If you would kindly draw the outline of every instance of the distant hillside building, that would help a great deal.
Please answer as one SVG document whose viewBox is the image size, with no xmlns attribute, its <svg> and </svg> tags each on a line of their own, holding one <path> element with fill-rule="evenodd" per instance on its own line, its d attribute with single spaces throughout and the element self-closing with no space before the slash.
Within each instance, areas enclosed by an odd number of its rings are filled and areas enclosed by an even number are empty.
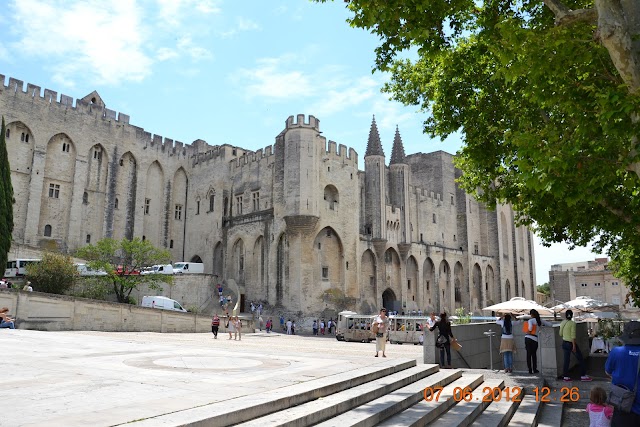
<svg viewBox="0 0 640 427">
<path fill-rule="evenodd" d="M 535 266 L 531 234 L 527 228 L 514 226 L 514 213 L 508 205 L 489 211 L 454 183 L 461 172 L 453 167 L 453 156 L 443 151 L 405 155 L 400 133 L 397 129 L 388 165 L 374 118 L 368 137 L 363 170 L 359 170 L 356 151 L 326 139 L 320 132 L 319 120 L 312 116 L 289 117 L 274 144 L 256 152 L 228 145 L 210 145 L 199 139 L 188 145 L 150 133 L 129 123 L 129 116 L 108 109 L 96 91 L 74 102 L 72 98 L 28 83 L 25 90 L 22 81 L 0 77 L 0 111 L 7 121 L 6 137 L 16 198 L 14 239 L 16 244 L 71 251 L 104 238 L 140 237 L 171 251 L 174 260 L 204 261 L 206 272 L 238 283 L 246 300 L 261 300 L 294 312 L 317 313 L 329 306 L 326 290 L 355 303 L 353 309 L 370 313 L 382 305 L 394 310 L 448 310 L 460 307 L 476 312 L 483 306 L 516 296 L 535 297 Z"/>
<path fill-rule="evenodd" d="M 559 264 L 552 265 L 549 274 L 549 282 L 552 300 L 564 302 L 574 299 L 580 296 L 587 296 L 605 302 L 618 305 L 621 309 L 633 307 L 624 303 L 629 290 L 623 282 L 614 276 L 608 267 L 609 259 L 605 257 L 590 261 Z"/>
</svg>

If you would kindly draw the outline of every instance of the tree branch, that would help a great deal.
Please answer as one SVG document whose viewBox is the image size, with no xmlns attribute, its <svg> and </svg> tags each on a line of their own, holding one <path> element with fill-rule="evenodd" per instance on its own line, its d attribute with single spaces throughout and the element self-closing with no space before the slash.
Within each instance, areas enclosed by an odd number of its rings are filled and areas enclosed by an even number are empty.
<svg viewBox="0 0 640 427">
<path fill-rule="evenodd" d="M 586 9 L 571 10 L 559 0 L 543 0 L 545 4 L 555 15 L 555 23 L 557 26 L 570 25 L 580 22 L 589 22 L 595 24 L 597 21 L 597 13 L 594 8 Z"/>
<path fill-rule="evenodd" d="M 606 200 L 602 200 L 597 203 L 604 208 L 626 224 L 633 224 L 633 218 L 626 214 L 624 210 L 612 207 L 608 204 Z M 634 228 L 640 232 L 640 225 L 635 224 Z"/>
</svg>

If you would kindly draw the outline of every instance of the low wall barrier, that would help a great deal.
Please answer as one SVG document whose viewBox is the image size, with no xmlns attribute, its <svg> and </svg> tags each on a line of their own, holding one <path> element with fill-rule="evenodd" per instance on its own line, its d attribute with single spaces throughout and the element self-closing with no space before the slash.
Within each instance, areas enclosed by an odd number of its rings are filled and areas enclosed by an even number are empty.
<svg viewBox="0 0 640 427">
<path fill-rule="evenodd" d="M 51 331 L 108 331 L 131 332 L 171 332 L 180 333 L 211 332 L 211 317 L 202 315 L 149 308 L 125 304 L 43 293 L 12 290 L 0 290 L 0 307 L 8 307 L 10 315 L 16 319 L 17 328 Z M 243 323 L 242 333 L 254 332 L 251 318 L 240 316 Z M 220 332 L 226 332 L 225 318 L 221 318 Z"/>
<path fill-rule="evenodd" d="M 462 346 L 461 352 L 451 349 L 452 361 L 452 367 L 459 368 L 489 369 L 493 360 L 493 369 L 504 369 L 502 356 L 499 352 L 501 336 L 501 327 L 494 323 L 473 323 L 461 325 L 454 325 L 451 331 Z M 537 360 L 538 368 L 544 376 L 556 378 L 562 374 L 564 354 L 561 346 L 562 340 L 559 334 L 559 322 L 552 327 L 541 327 L 538 332 L 538 345 Z M 513 332 L 517 350 L 513 357 L 514 370 L 527 372 L 526 355 L 522 323 L 514 325 Z M 435 346 L 438 333 L 437 327 L 433 332 L 425 331 L 424 348 L 424 363 L 439 363 L 440 354 L 439 349 Z M 588 331 L 586 323 L 577 323 L 577 343 L 584 357 L 589 357 L 589 350 Z M 571 357 L 570 368 L 577 364 L 575 357 Z M 491 331 L 496 333 L 490 340 L 485 333 Z"/>
</svg>

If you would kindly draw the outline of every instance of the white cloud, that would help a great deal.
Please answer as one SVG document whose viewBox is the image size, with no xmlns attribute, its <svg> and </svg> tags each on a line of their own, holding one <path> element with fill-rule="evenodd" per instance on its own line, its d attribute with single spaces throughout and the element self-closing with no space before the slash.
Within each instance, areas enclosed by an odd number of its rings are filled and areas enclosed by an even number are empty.
<svg viewBox="0 0 640 427">
<path fill-rule="evenodd" d="M 336 77 L 330 78 L 323 82 L 320 98 L 308 109 L 318 116 L 328 116 L 345 110 L 362 103 L 375 97 L 379 89 L 379 83 L 375 81 L 371 76 L 361 77 L 362 78 L 352 79 L 342 78 Z"/>
<path fill-rule="evenodd" d="M 372 100 L 376 98 L 381 83 L 370 76 L 358 77 L 348 77 L 343 66 L 328 65 L 312 72 L 304 71 L 308 64 L 305 56 L 290 53 L 276 57 L 259 59 L 254 69 L 241 69 L 230 78 L 242 88 L 249 99 L 263 97 L 269 100 L 305 100 L 309 105 L 307 109 L 315 115 L 325 117 L 348 109 Z"/>
<path fill-rule="evenodd" d="M 310 77 L 300 70 L 283 70 L 289 64 L 296 61 L 295 55 L 288 54 L 275 58 L 265 58 L 257 60 L 257 67 L 253 69 L 240 69 L 232 79 L 244 86 L 246 95 L 250 98 L 261 97 L 284 100 L 296 97 L 298 98 L 312 96 L 315 92 Z"/>
<path fill-rule="evenodd" d="M 23 54 L 31 56 L 47 58 L 55 81 L 70 83 L 76 75 L 93 76 L 102 84 L 114 84 L 122 80 L 141 80 L 150 73 L 152 60 L 143 50 L 144 42 L 144 31 L 141 24 L 141 11 L 134 3 L 128 2 L 116 5 L 94 0 L 72 3 L 59 0 L 20 0 L 13 5 L 15 22 L 14 31 L 19 37 L 12 47 Z M 17 30 L 28 27 L 28 31 Z"/>
<path fill-rule="evenodd" d="M 196 61 L 205 59 L 209 59 L 213 56 L 207 49 L 197 46 L 195 46 L 191 37 L 192 36 L 182 36 L 178 41 L 177 46 L 179 50 L 187 53 L 190 57 Z"/>
<path fill-rule="evenodd" d="M 220 13 L 221 9 L 218 5 L 219 2 L 214 0 L 157 0 L 159 18 L 163 24 L 174 28 L 182 26 L 184 20 L 193 15 L 193 11 L 207 15 Z"/>
<path fill-rule="evenodd" d="M 252 20 L 247 18 L 241 17 L 237 17 L 234 27 L 226 31 L 223 31 L 219 34 L 224 38 L 230 38 L 241 32 L 260 30 L 261 28 L 259 24 Z"/>
<path fill-rule="evenodd" d="M 255 22 L 247 18 L 239 17 L 237 21 L 239 30 L 244 31 L 256 30 L 260 28 L 260 26 Z"/>
<path fill-rule="evenodd" d="M 178 53 L 176 51 L 169 48 L 159 48 L 156 54 L 156 59 L 159 61 L 163 61 L 171 59 L 178 57 Z"/>
</svg>

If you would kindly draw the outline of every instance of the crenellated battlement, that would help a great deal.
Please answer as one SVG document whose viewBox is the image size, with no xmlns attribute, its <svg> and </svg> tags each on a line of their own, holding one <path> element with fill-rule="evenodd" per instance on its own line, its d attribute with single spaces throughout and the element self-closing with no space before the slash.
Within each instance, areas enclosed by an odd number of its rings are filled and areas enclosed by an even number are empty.
<svg viewBox="0 0 640 427">
<path fill-rule="evenodd" d="M 27 83 L 27 87 L 25 91 L 23 81 L 9 76 L 8 85 L 4 85 L 5 81 L 5 75 L 0 74 L 0 80 L 2 91 L 15 96 L 23 96 L 30 99 L 61 107 L 66 109 L 70 108 L 77 111 L 92 114 L 107 120 L 111 120 L 125 124 L 129 123 L 130 116 L 122 113 L 117 113 L 116 111 L 104 108 L 98 105 L 89 103 L 81 99 L 76 99 L 74 107 L 74 98 L 64 94 L 60 94 L 59 99 L 57 92 L 50 89 L 45 89 L 43 94 L 41 87 L 35 84 Z"/>
<path fill-rule="evenodd" d="M 80 114 L 89 115 L 98 119 L 102 119 L 106 124 L 113 122 L 122 125 L 124 129 L 135 133 L 136 137 L 145 144 L 144 148 L 154 148 L 169 155 L 178 155 L 188 157 L 197 149 L 176 140 L 147 132 L 142 128 L 130 124 L 130 116 L 87 101 L 79 98 L 74 101 L 73 97 L 63 94 L 58 96 L 58 92 L 45 88 L 43 93 L 40 86 L 28 83 L 25 91 L 23 81 L 12 77 L 8 78 L 8 84 L 5 85 L 5 75 L 0 74 L 0 96 L 7 95 L 17 97 L 23 97 L 32 102 L 41 102 L 51 107 L 74 111 Z"/>
<path fill-rule="evenodd" d="M 409 193 L 416 196 L 418 201 L 424 201 L 430 199 L 435 202 L 442 201 L 443 197 L 441 193 L 436 192 L 428 190 L 422 187 L 418 187 L 410 184 L 409 189 Z"/>
<path fill-rule="evenodd" d="M 308 122 L 305 122 L 305 114 L 298 114 L 296 117 L 296 121 L 294 121 L 294 116 L 289 116 L 286 121 L 285 124 L 286 129 L 295 128 L 299 128 L 301 127 L 314 129 L 319 132 L 320 131 L 319 126 L 320 121 L 313 116 L 314 115 L 309 115 L 309 119 Z"/>
<path fill-rule="evenodd" d="M 338 145 L 335 141 L 329 140 L 326 144 L 325 151 L 325 155 L 327 160 L 334 160 L 344 164 L 349 164 L 357 168 L 358 166 L 358 157 L 357 153 L 354 149 L 347 146 L 343 144 Z"/>
</svg>

